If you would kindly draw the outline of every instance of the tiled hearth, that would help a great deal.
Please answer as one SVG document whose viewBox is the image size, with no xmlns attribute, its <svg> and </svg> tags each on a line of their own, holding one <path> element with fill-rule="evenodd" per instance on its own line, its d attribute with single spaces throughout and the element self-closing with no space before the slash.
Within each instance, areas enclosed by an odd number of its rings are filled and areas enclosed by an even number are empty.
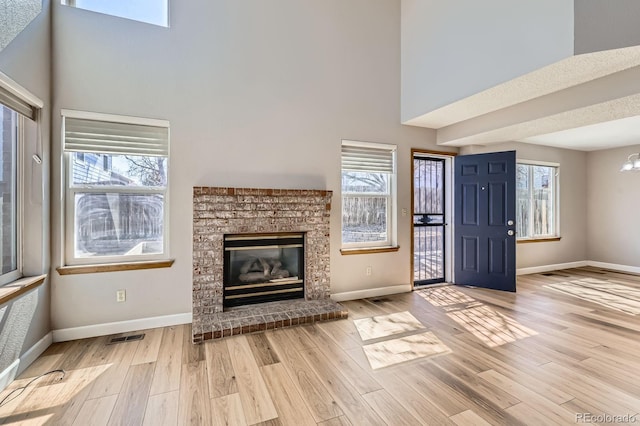
<svg viewBox="0 0 640 426">
<path fill-rule="evenodd" d="M 332 191 L 204 187 L 193 187 L 193 341 L 197 343 L 210 339 L 317 321 L 344 318 L 348 312 L 341 305 L 330 300 L 329 236 L 331 200 Z M 300 299 L 243 306 L 225 310 L 223 306 L 224 236 L 230 234 L 256 234 L 295 232 L 305 234 L 304 256 L 305 260 L 304 299 Z"/>
</svg>

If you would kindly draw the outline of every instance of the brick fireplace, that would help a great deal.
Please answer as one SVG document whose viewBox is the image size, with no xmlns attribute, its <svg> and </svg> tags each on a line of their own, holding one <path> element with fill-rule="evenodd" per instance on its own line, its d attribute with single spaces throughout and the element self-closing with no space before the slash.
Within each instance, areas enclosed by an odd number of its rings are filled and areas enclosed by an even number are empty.
<svg viewBox="0 0 640 426">
<path fill-rule="evenodd" d="M 332 192 L 321 190 L 295 190 L 209 187 L 194 187 L 193 194 L 193 342 L 197 343 L 210 339 L 323 320 L 343 318 L 347 316 L 346 310 L 340 305 L 330 300 L 329 224 Z M 225 235 L 262 235 L 276 233 L 298 233 L 304 236 L 304 299 L 250 305 L 228 309 L 223 308 L 224 286 Z"/>
</svg>

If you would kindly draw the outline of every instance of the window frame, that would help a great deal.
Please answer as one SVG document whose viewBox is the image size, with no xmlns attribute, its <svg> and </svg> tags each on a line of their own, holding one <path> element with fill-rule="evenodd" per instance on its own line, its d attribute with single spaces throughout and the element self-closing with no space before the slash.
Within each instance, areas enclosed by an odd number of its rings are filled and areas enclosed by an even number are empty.
<svg viewBox="0 0 640 426">
<path fill-rule="evenodd" d="M 397 145 L 379 143 L 355 141 L 349 140 L 342 140 L 341 147 L 347 146 L 374 149 L 382 151 L 390 151 L 392 155 L 393 169 L 392 173 L 387 173 L 388 177 L 387 184 L 387 193 L 345 192 L 342 185 L 342 177 L 345 170 L 341 166 L 340 171 L 341 208 L 340 212 L 341 216 L 341 248 L 347 252 L 362 250 L 366 253 L 367 250 L 374 250 L 395 247 L 397 243 L 397 238 L 396 234 L 397 230 L 396 218 L 397 202 Z M 343 217 L 343 208 L 345 198 L 356 198 L 384 198 L 387 200 L 386 213 L 386 231 L 387 237 L 385 241 L 360 242 L 343 242 L 343 235 L 344 226 Z M 382 173 L 380 172 L 372 171 L 369 173 Z"/>
<path fill-rule="evenodd" d="M 553 233 L 544 235 L 533 235 L 533 203 L 530 202 L 529 215 L 529 220 L 527 226 L 528 232 L 527 236 L 516 235 L 516 241 L 521 243 L 541 241 L 556 241 L 560 239 L 560 163 L 533 160 L 517 159 L 516 166 L 521 165 L 529 166 L 528 174 L 528 180 L 530 184 L 528 185 L 529 199 L 531 201 L 533 200 L 533 187 L 531 184 L 533 181 L 533 170 L 530 166 L 539 166 L 555 168 L 555 173 L 553 177 L 553 211 Z"/>
<path fill-rule="evenodd" d="M 117 14 L 112 11 L 100 10 L 100 8 L 94 8 L 83 5 L 77 5 L 77 0 L 60 0 L 60 4 L 64 6 L 73 7 L 73 8 L 101 14 L 122 19 L 126 19 L 132 21 L 144 24 L 152 25 L 163 28 L 170 28 L 170 0 L 161 0 L 165 3 L 166 19 L 164 23 L 157 22 L 146 19 L 136 17 L 128 16 L 125 14 Z"/>
<path fill-rule="evenodd" d="M 25 193 L 24 192 L 24 160 L 23 156 L 25 139 L 24 118 L 22 115 L 6 105 L 1 104 L 15 113 L 17 117 L 16 126 L 16 151 L 13 166 L 14 172 L 12 172 L 13 176 L 16 180 L 15 184 L 16 198 L 15 202 L 16 204 L 15 212 L 16 216 L 15 220 L 16 232 L 16 269 L 0 275 L 0 286 L 6 285 L 23 277 L 23 214 Z"/>
<path fill-rule="evenodd" d="M 89 151 L 65 151 L 65 118 L 74 118 L 117 123 L 161 127 L 165 127 L 170 130 L 169 121 L 137 117 L 79 111 L 62 109 L 61 113 L 62 117 L 62 136 L 64 173 L 62 175 L 64 189 L 63 250 L 64 257 L 62 265 L 69 266 L 126 264 L 148 261 L 168 260 L 170 255 L 169 250 L 169 216 L 170 198 L 169 194 L 170 172 L 170 155 L 168 151 L 166 158 L 166 183 L 164 188 L 156 187 L 104 185 L 91 185 L 73 184 L 74 152 L 92 153 Z M 121 255 L 86 257 L 76 257 L 75 252 L 76 246 L 75 223 L 75 195 L 83 193 L 95 193 L 163 195 L 163 248 L 161 253 L 130 255 Z M 102 162 L 98 166 L 102 170 Z"/>
</svg>

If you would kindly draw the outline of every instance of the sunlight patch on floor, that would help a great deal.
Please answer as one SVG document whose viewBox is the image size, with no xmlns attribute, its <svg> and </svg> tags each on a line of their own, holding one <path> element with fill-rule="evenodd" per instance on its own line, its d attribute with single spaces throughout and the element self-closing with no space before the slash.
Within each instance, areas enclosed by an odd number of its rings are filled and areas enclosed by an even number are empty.
<svg viewBox="0 0 640 426">
<path fill-rule="evenodd" d="M 452 351 L 444 344 L 431 332 L 422 333 L 363 346 L 364 352 L 368 359 L 372 369 L 374 370 L 421 358 L 449 353 Z"/>
<path fill-rule="evenodd" d="M 448 316 L 488 347 L 496 347 L 538 334 L 537 332 L 500 313 L 479 301 L 465 294 L 453 287 L 448 286 L 418 291 L 417 294 L 436 307 L 442 307 Z"/>
<path fill-rule="evenodd" d="M 524 326 L 516 321 L 484 305 L 448 312 L 448 316 L 472 334 L 488 347 L 496 347 L 538 334 L 537 332 Z"/>
<path fill-rule="evenodd" d="M 425 327 L 410 313 L 407 311 L 402 312 L 354 320 L 354 323 L 360 336 L 363 341 L 380 338 L 402 333 L 423 329 Z"/>
<path fill-rule="evenodd" d="M 50 418 L 57 414 L 56 409 L 71 402 L 79 393 L 84 391 L 89 386 L 109 368 L 110 364 L 65 371 L 64 377 L 61 373 L 55 373 L 33 382 L 22 392 L 17 392 L 8 398 L 5 404 L 0 409 L 0 423 L 5 424 L 36 425 L 43 424 L 51 424 Z M 2 394 L 3 398 L 15 389 L 30 383 L 33 378 L 15 380 Z"/>
<path fill-rule="evenodd" d="M 445 287 L 441 287 L 429 290 L 418 291 L 417 294 L 426 300 L 434 306 L 448 306 L 457 304 L 474 302 L 474 299 L 452 287 L 449 286 Z"/>
<path fill-rule="evenodd" d="M 631 315 L 636 315 L 640 314 L 640 290 L 631 287 L 591 278 L 582 279 L 544 285 L 544 287 L 584 300 L 599 304 L 606 307 Z"/>
</svg>

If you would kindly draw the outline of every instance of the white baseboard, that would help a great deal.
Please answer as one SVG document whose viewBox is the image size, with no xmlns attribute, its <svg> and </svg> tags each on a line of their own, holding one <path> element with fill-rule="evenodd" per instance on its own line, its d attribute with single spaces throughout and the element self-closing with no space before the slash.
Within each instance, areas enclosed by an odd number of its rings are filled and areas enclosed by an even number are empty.
<svg viewBox="0 0 640 426">
<path fill-rule="evenodd" d="M 575 261 L 577 262 L 572 262 L 557 264 L 545 265 L 533 267 L 521 268 L 517 269 L 516 274 L 518 275 L 522 275 L 538 273 L 546 272 L 564 269 L 583 267 L 591 264 L 587 261 Z"/>
<path fill-rule="evenodd" d="M 596 267 L 605 269 L 609 269 L 617 271 L 625 272 L 634 273 L 640 274 L 640 267 L 624 265 L 608 263 L 595 261 L 588 261 L 588 266 Z"/>
<path fill-rule="evenodd" d="M 178 314 L 138 319 L 125 321 L 107 323 L 85 326 L 55 330 L 53 330 L 53 342 L 59 342 L 101 336 L 140 330 L 154 328 L 184 324 L 192 322 L 192 313 L 184 313 Z"/>
<path fill-rule="evenodd" d="M 401 285 L 397 285 L 378 288 L 338 293 L 331 295 L 331 299 L 338 302 L 382 296 L 401 293 L 411 292 L 411 284 L 403 284 Z"/>
<path fill-rule="evenodd" d="M 7 367 L 4 371 L 0 372 L 0 391 L 4 390 L 14 379 L 18 374 L 18 370 L 20 362 L 20 359 L 16 359 L 12 364 Z"/>
<path fill-rule="evenodd" d="M 53 333 L 49 332 L 41 339 L 23 354 L 20 358 L 20 365 L 18 369 L 18 375 L 23 371 L 37 359 L 53 342 Z"/>
<path fill-rule="evenodd" d="M 24 353 L 19 359 L 17 359 L 8 367 L 4 371 L 0 372 L 0 391 L 4 389 L 9 384 L 23 371 L 37 359 L 53 342 L 53 336 L 51 332 L 49 332 Z"/>
</svg>

